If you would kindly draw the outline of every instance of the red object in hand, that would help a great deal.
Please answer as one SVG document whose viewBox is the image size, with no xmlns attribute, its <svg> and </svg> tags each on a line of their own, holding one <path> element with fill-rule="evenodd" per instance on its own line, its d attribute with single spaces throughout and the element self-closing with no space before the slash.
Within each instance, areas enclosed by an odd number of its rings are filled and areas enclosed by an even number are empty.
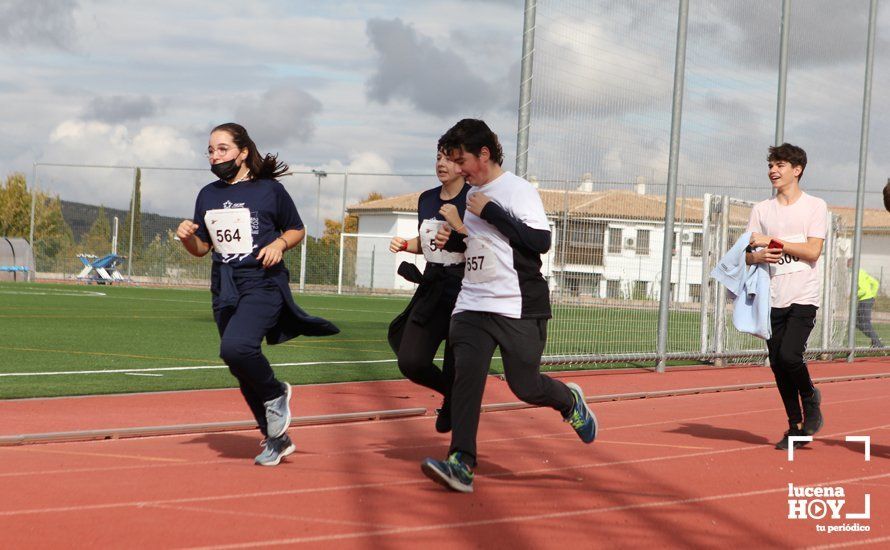
<svg viewBox="0 0 890 550">
<path fill-rule="evenodd" d="M 401 250 L 404 251 L 408 249 L 408 242 L 406 241 L 404 241 L 401 247 Z"/>
<path fill-rule="evenodd" d="M 772 238 L 767 247 L 769 249 L 783 249 L 784 245 L 781 242 L 774 240 L 773 241 Z"/>
</svg>

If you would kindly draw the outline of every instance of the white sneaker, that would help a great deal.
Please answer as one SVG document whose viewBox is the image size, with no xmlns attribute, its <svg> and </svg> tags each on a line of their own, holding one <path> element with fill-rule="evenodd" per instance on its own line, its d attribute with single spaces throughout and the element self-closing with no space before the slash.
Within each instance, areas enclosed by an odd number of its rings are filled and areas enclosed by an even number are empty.
<svg viewBox="0 0 890 550">
<path fill-rule="evenodd" d="M 294 444 L 287 434 L 277 438 L 266 438 L 264 451 L 255 458 L 255 463 L 259 465 L 268 466 L 273 466 L 278 465 L 283 458 L 295 452 L 296 448 Z"/>
<path fill-rule="evenodd" d="M 268 438 L 273 439 L 277 438 L 285 434 L 291 422 L 291 413 L 289 403 L 291 396 L 291 387 L 288 383 L 284 383 L 285 389 L 285 393 L 279 397 L 264 403 L 265 408 L 267 425 L 266 429 Z"/>
</svg>

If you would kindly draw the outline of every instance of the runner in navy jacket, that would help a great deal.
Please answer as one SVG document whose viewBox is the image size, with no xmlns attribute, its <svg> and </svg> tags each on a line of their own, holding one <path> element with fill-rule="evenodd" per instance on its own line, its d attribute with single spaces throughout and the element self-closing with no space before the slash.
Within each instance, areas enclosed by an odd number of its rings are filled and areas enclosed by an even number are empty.
<svg viewBox="0 0 890 550">
<path fill-rule="evenodd" d="M 197 196 L 194 219 L 182 221 L 176 234 L 190 254 L 201 257 L 212 251 L 211 289 L 214 317 L 221 337 L 220 355 L 238 381 L 242 393 L 264 436 L 264 450 L 254 461 L 262 465 L 277 465 L 283 457 L 294 452 L 295 447 L 286 432 L 291 420 L 289 404 L 291 389 L 289 384 L 279 381 L 261 350 L 263 337 L 270 344 L 278 344 L 301 334 L 315 336 L 335 334 L 340 330 L 327 320 L 308 315 L 294 303 L 288 284 L 289 274 L 282 261 L 284 252 L 300 243 L 305 235 L 305 229 L 292 199 L 276 179 L 289 169 L 273 155 L 262 156 L 244 128 L 238 124 L 228 123 L 215 127 L 211 133 L 207 152 L 212 171 L 219 179 L 205 186 Z"/>
<path fill-rule="evenodd" d="M 390 251 L 423 254 L 426 261 L 425 272 L 421 275 L 413 263 L 403 262 L 398 271 L 409 280 L 419 284 L 414 296 L 406 308 L 390 325 L 389 341 L 398 358 L 399 369 L 408 378 L 416 383 L 434 390 L 444 397 L 436 422 L 437 431 L 444 433 L 451 430 L 450 401 L 451 388 L 454 378 L 454 361 L 448 333 L 451 314 L 460 289 L 464 271 L 464 254 L 459 251 L 445 251 L 436 246 L 435 237 L 441 227 L 446 224 L 458 234 L 463 228 L 462 220 L 466 206 L 466 198 L 469 188 L 456 166 L 440 148 L 437 153 L 436 172 L 441 185 L 423 192 L 418 199 L 418 236 L 408 239 L 393 237 L 390 244 Z M 432 362 L 443 340 L 446 344 L 441 370 Z"/>
</svg>

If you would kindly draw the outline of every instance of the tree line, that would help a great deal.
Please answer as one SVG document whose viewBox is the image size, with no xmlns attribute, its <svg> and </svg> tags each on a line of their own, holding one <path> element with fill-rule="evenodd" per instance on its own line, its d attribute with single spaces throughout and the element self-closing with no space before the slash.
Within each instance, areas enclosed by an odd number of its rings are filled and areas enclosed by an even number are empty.
<svg viewBox="0 0 890 550">
<path fill-rule="evenodd" d="M 79 224 L 90 223 L 88 230 L 74 231 L 62 213 L 66 208 L 59 196 L 40 191 L 32 192 L 23 173 L 11 173 L 0 185 L 0 236 L 29 238 L 32 198 L 35 202 L 34 215 L 34 241 L 32 245 L 38 272 L 77 273 L 82 266 L 76 254 L 84 253 L 104 256 L 112 251 L 113 222 L 105 207 L 80 206 L 96 217 L 90 222 L 80 213 Z M 136 275 L 176 280 L 195 279 L 205 280 L 209 277 L 210 262 L 190 256 L 175 238 L 175 226 L 168 218 L 147 214 L 158 226 L 144 231 L 141 207 L 141 171 L 137 169 L 133 204 L 119 224 L 117 252 L 131 263 L 122 270 Z M 323 234 L 319 237 L 307 237 L 307 284 L 336 285 L 338 272 L 339 239 L 341 232 L 354 233 L 358 228 L 358 218 L 349 214 L 343 222 L 325 218 Z M 301 256 L 299 247 L 285 256 L 286 265 L 293 273 L 299 273 Z M 361 203 L 382 198 L 379 193 L 370 193 Z M 132 251 L 130 255 L 130 238 L 131 226 L 133 236 Z M 65 203 L 71 216 L 71 203 Z"/>
</svg>

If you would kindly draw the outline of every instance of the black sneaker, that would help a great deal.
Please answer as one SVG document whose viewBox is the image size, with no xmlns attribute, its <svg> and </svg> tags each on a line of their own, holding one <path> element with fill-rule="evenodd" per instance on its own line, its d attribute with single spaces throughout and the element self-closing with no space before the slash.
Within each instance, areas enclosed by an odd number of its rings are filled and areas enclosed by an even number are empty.
<svg viewBox="0 0 890 550">
<path fill-rule="evenodd" d="M 803 407 L 804 417 L 802 429 L 804 435 L 813 435 L 820 431 L 823 425 L 823 418 L 820 407 L 821 403 L 821 393 L 819 389 L 814 387 L 814 391 L 811 397 L 801 399 Z"/>
<path fill-rule="evenodd" d="M 800 429 L 793 425 L 788 431 L 786 431 L 782 438 L 775 446 L 776 449 L 788 451 L 789 446 L 789 436 L 806 436 L 803 430 Z M 805 441 L 794 441 L 794 449 L 801 448 L 808 443 Z"/>
<path fill-rule="evenodd" d="M 443 401 L 441 408 L 436 409 L 437 416 L 435 426 L 436 431 L 440 433 L 447 433 L 451 431 L 452 427 L 450 407 L 450 398 L 446 397 Z"/>
<path fill-rule="evenodd" d="M 473 492 L 473 482 L 474 474 L 471 468 L 460 459 L 461 453 L 455 452 L 450 454 L 446 461 L 441 461 L 430 458 L 425 459 L 421 465 L 422 472 L 428 477 L 437 483 L 449 489 L 459 492 L 468 493 Z"/>
</svg>

